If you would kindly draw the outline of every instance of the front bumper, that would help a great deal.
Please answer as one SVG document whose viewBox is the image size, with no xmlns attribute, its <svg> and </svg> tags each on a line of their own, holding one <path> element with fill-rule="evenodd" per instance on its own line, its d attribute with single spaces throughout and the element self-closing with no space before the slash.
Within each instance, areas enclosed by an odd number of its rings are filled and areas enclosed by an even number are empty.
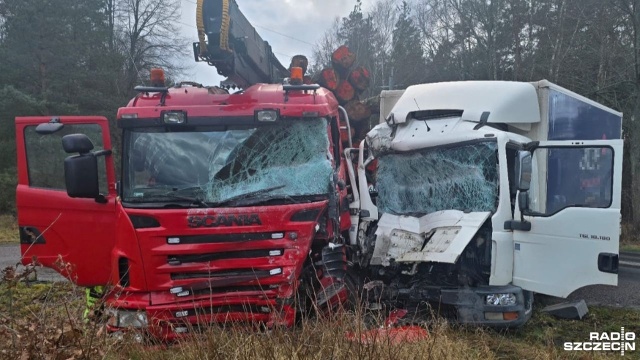
<svg viewBox="0 0 640 360">
<path fill-rule="evenodd" d="M 533 294 L 527 291 L 523 291 L 520 287 L 510 285 L 508 286 L 488 286 L 475 288 L 445 289 L 440 290 L 440 303 L 455 307 L 456 319 L 459 323 L 479 325 L 500 328 L 513 328 L 521 326 L 531 318 L 533 301 Z M 516 301 L 514 305 L 487 305 L 485 300 L 487 295 L 494 294 L 506 294 L 515 294 Z M 496 319 L 498 314 L 505 314 L 503 319 Z"/>
<path fill-rule="evenodd" d="M 387 289 L 386 298 L 392 299 L 393 307 L 401 306 L 411 311 L 415 311 L 415 316 L 427 319 L 435 315 L 444 317 L 458 323 L 499 328 L 513 328 L 521 326 L 529 320 L 532 314 L 533 294 L 513 285 L 505 286 L 486 286 L 471 288 L 448 288 L 437 286 L 423 286 L 411 289 Z M 486 296 L 492 294 L 510 294 L 510 298 L 515 301 L 507 305 L 487 305 Z"/>
<path fill-rule="evenodd" d="M 255 327 L 292 326 L 295 320 L 295 308 L 287 303 L 285 299 L 277 299 L 261 297 L 228 297 L 220 299 L 212 299 L 180 302 L 151 306 L 142 299 L 149 299 L 150 293 L 130 293 L 124 296 L 106 298 L 106 303 L 110 317 L 107 327 L 109 332 L 122 332 L 133 331 L 143 333 L 158 341 L 172 341 L 210 326 L 223 325 L 233 323 L 247 327 Z M 122 314 L 144 314 L 145 321 L 140 321 L 140 326 L 118 326 L 120 317 L 118 311 Z"/>
</svg>

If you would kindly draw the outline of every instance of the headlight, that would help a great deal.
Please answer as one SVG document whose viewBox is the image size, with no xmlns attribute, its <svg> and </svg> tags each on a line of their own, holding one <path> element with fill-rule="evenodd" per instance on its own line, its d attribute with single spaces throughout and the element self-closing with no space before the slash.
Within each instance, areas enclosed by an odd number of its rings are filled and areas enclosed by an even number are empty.
<svg viewBox="0 0 640 360">
<path fill-rule="evenodd" d="M 108 309 L 107 313 L 109 316 L 107 323 L 109 326 L 123 328 L 144 328 L 148 326 L 148 321 L 146 312 L 142 311 L 131 311 L 115 309 Z"/>
<path fill-rule="evenodd" d="M 486 305 L 501 306 L 506 306 L 515 305 L 517 301 L 516 299 L 516 295 L 512 293 L 498 293 L 496 294 L 492 294 L 486 295 Z"/>
<path fill-rule="evenodd" d="M 168 111 L 170 112 L 165 112 L 163 115 L 163 119 L 164 123 L 169 124 L 184 124 L 186 121 L 186 114 L 182 111 Z"/>
</svg>

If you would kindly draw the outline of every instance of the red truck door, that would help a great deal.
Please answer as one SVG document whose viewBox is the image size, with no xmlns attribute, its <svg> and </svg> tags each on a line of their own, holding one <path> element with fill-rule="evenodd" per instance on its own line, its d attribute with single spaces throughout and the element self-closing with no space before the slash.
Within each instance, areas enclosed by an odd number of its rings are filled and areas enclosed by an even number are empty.
<svg viewBox="0 0 640 360">
<path fill-rule="evenodd" d="M 115 242 L 115 203 L 116 199 L 115 176 L 112 155 L 98 157 L 100 192 L 105 196 L 106 202 L 89 199 L 72 198 L 67 195 L 64 174 L 64 159 L 72 154 L 65 153 L 62 146 L 62 137 L 69 134 L 80 133 L 87 135 L 94 144 L 94 150 L 111 149 L 108 121 L 103 117 L 76 116 L 58 117 L 16 117 L 16 136 L 18 175 L 16 201 L 23 265 L 35 262 L 54 269 L 80 286 L 104 285 L 109 282 L 111 267 L 110 255 Z M 49 131 L 36 131 L 37 125 L 48 123 Z"/>
</svg>

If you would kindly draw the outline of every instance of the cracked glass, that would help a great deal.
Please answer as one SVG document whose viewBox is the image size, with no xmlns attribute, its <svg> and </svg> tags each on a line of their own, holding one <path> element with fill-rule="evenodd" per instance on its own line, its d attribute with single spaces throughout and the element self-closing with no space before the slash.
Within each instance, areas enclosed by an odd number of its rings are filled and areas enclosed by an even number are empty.
<svg viewBox="0 0 640 360">
<path fill-rule="evenodd" d="M 268 194 L 269 198 L 328 194 L 332 172 L 332 158 L 329 151 L 328 124 L 325 118 L 309 119 L 288 120 L 253 127 L 233 128 L 226 126 L 184 131 L 166 131 L 162 128 L 136 129 L 127 134 L 126 142 L 124 200 L 128 202 L 156 202 L 195 199 L 209 203 L 223 202 L 247 194 Z"/>
<path fill-rule="evenodd" d="M 499 178 L 497 156 L 497 142 L 466 143 L 456 146 L 430 148 L 407 153 L 388 153 L 380 157 L 377 172 L 377 187 L 379 192 L 377 204 L 381 212 L 397 215 L 419 216 L 441 210 L 482 211 L 494 211 L 497 207 Z"/>
</svg>

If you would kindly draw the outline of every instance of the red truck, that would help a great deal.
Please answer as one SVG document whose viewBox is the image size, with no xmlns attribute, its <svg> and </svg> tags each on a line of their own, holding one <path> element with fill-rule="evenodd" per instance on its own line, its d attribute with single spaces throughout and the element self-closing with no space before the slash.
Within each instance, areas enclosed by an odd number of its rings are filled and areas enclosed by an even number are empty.
<svg viewBox="0 0 640 360">
<path fill-rule="evenodd" d="M 233 95 L 219 88 L 189 83 L 171 87 L 139 87 L 139 95 L 117 111 L 117 122 L 122 149 L 112 149 L 108 120 L 102 117 L 69 116 L 16 118 L 16 133 L 19 181 L 17 203 L 23 264 L 34 262 L 56 269 L 79 286 L 113 285 L 105 300 L 110 309 L 109 329 L 145 328 L 156 338 L 171 339 L 197 326 L 232 321 L 271 325 L 292 325 L 306 303 L 325 310 L 347 299 L 349 287 L 345 241 L 350 225 L 346 183 L 347 176 L 341 140 L 340 121 L 348 121 L 332 93 L 316 85 L 257 84 Z M 119 181 L 113 163 L 119 163 Z"/>
</svg>

